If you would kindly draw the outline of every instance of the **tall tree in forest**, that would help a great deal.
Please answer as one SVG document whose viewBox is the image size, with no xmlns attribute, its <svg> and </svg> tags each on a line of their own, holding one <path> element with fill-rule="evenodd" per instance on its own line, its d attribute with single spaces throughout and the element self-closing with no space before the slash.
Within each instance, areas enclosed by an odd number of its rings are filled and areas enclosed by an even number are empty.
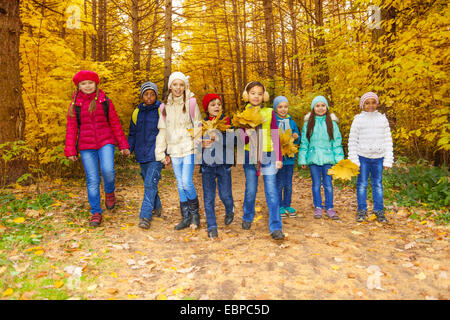
<svg viewBox="0 0 450 320">
<path fill-rule="evenodd" d="M 276 64 L 274 46 L 273 40 L 274 26 L 273 11 L 272 0 L 263 0 L 264 11 L 265 29 L 265 34 L 267 50 L 267 64 L 268 76 L 271 82 L 268 89 L 271 96 L 275 95 L 274 94 L 275 86 Z"/>
<path fill-rule="evenodd" d="M 239 31 L 239 25 L 238 18 L 239 20 L 238 9 L 238 5 L 237 0 L 232 0 L 233 10 L 234 32 L 235 30 L 235 49 L 236 59 L 237 79 L 238 91 L 241 95 L 243 90 L 242 69 L 241 52 L 240 48 Z"/>
<path fill-rule="evenodd" d="M 170 75 L 172 71 L 171 67 L 172 61 L 172 0 L 166 0 L 165 13 L 165 47 L 164 70 L 164 80 L 163 97 L 167 97 L 166 96 L 168 89 L 168 82 Z"/>
<path fill-rule="evenodd" d="M 21 92 L 21 82 L 19 64 L 20 20 L 19 11 L 19 0 L 0 0 L 0 144 L 24 139 L 25 119 L 25 112 Z M 7 168 L 1 168 L 2 170 L 6 169 L 7 174 L 6 181 L 8 183 L 14 181 L 27 171 L 27 163 L 23 160 L 16 160 L 9 163 Z M 4 165 L 0 163 L 0 168 Z"/>
<path fill-rule="evenodd" d="M 315 41 L 315 48 L 318 58 L 315 65 L 317 72 L 316 80 L 321 86 L 321 88 L 329 98 L 331 104 L 333 104 L 332 95 L 331 89 L 329 85 L 329 72 L 327 62 L 327 55 L 325 47 L 324 29 L 323 8 L 323 0 L 315 0 L 315 8 L 314 6 L 316 28 Z"/>
</svg>

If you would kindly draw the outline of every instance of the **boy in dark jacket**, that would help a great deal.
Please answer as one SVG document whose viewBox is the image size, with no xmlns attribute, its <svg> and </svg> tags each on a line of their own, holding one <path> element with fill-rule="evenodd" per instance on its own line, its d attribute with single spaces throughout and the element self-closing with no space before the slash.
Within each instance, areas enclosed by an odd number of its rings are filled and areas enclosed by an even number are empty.
<svg viewBox="0 0 450 320">
<path fill-rule="evenodd" d="M 159 109 L 161 102 L 157 100 L 158 93 L 158 89 L 157 85 L 151 82 L 146 82 L 141 85 L 141 91 L 140 96 L 142 101 L 134 111 L 130 123 L 128 141 L 130 145 L 130 152 L 134 151 L 136 159 L 141 168 L 141 175 L 144 181 L 145 191 L 139 217 L 140 221 L 138 226 L 144 229 L 149 229 L 152 215 L 161 216 L 161 202 L 158 193 L 158 183 L 161 177 L 162 162 L 155 160 L 155 144 L 158 133 Z"/>
</svg>

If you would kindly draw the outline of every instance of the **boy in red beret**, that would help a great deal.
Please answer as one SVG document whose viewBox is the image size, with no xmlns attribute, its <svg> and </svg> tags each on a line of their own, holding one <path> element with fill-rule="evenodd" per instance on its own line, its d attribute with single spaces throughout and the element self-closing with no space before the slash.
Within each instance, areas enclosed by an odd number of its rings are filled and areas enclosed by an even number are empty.
<svg viewBox="0 0 450 320">
<path fill-rule="evenodd" d="M 201 167 L 203 190 L 204 205 L 207 224 L 208 237 L 213 238 L 218 238 L 215 210 L 216 184 L 217 185 L 220 197 L 225 207 L 225 225 L 231 224 L 234 218 L 234 203 L 232 194 L 231 167 L 234 163 L 234 138 L 231 143 L 227 143 L 231 139 L 226 139 L 226 135 L 222 132 L 216 132 L 213 137 L 206 135 L 202 143 L 203 150 Z M 203 99 L 203 108 L 207 115 L 204 121 L 213 120 L 223 111 L 223 106 L 221 98 L 216 94 L 207 94 Z M 230 119 L 222 114 L 220 120 L 225 119 L 227 124 L 230 125 Z"/>
<path fill-rule="evenodd" d="M 100 204 L 100 170 L 103 177 L 105 194 L 105 205 L 108 210 L 114 208 L 116 201 L 114 192 L 115 186 L 114 153 L 115 145 L 117 141 L 121 155 L 130 156 L 128 143 L 113 103 L 98 86 L 100 81 L 97 72 L 82 70 L 73 76 L 73 82 L 77 88 L 73 95 L 73 99 L 68 109 L 65 149 L 65 156 L 72 161 L 76 161 L 79 152 L 85 170 L 87 185 L 88 200 L 90 204 L 92 216 L 90 222 L 90 226 L 98 227 L 102 220 L 102 210 Z"/>
</svg>

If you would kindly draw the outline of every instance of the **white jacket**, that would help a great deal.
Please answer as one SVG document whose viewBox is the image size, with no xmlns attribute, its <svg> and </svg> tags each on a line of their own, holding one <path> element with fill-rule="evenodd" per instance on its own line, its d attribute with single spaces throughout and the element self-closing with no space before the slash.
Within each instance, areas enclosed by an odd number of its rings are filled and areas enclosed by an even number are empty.
<svg viewBox="0 0 450 320">
<path fill-rule="evenodd" d="M 194 97 L 193 93 L 188 93 L 185 104 L 182 96 L 174 99 L 170 93 L 165 109 L 167 115 L 165 119 L 160 115 L 158 126 L 159 132 L 156 138 L 155 153 L 156 161 L 163 161 L 166 153 L 172 157 L 183 157 L 194 153 L 194 140 L 189 134 L 188 130 L 201 124 L 201 112 L 196 104 L 194 119 L 191 119 L 189 108 L 189 98 Z M 184 104 L 186 107 L 186 112 L 182 112 Z"/>
<path fill-rule="evenodd" d="M 359 166 L 360 164 L 358 156 L 374 159 L 380 158 L 384 158 L 383 162 L 383 166 L 392 167 L 394 159 L 393 156 L 393 145 L 389 123 L 385 115 L 378 112 L 366 112 L 364 111 L 354 117 L 350 131 L 348 145 L 348 157 L 351 161 Z"/>
</svg>

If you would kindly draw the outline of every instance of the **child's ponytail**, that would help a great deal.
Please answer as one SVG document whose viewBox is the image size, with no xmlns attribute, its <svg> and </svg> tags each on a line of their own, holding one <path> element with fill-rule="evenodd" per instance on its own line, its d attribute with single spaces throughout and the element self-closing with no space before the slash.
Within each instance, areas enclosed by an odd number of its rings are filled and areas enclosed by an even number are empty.
<svg viewBox="0 0 450 320">
<path fill-rule="evenodd" d="M 76 91 L 77 92 L 75 92 L 73 100 L 72 100 L 70 105 L 68 111 L 69 116 L 74 117 L 75 117 L 74 106 L 75 105 L 79 90 L 78 87 Z"/>
<path fill-rule="evenodd" d="M 96 103 L 98 99 L 99 94 L 99 90 L 97 86 L 96 87 L 96 95 L 95 97 L 91 102 L 89 106 L 89 109 L 88 109 L 90 113 L 91 113 L 96 110 Z"/>
</svg>

